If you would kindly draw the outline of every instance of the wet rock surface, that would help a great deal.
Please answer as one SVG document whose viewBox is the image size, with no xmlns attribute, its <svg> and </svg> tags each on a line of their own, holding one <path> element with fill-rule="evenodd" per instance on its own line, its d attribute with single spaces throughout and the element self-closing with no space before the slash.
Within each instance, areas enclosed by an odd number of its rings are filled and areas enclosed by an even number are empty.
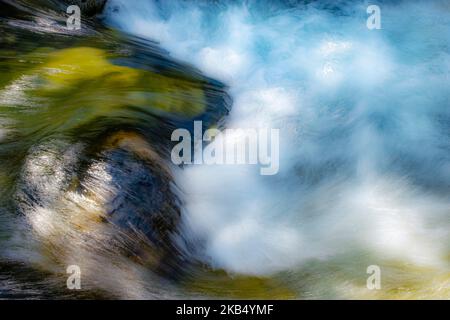
<svg viewBox="0 0 450 320">
<path fill-rule="evenodd" d="M 121 254 L 157 272 L 167 271 L 167 266 L 160 268 L 162 264 L 167 264 L 172 258 L 172 269 L 177 267 L 175 259 L 179 254 L 172 241 L 177 232 L 177 228 L 180 217 L 179 205 L 170 171 L 163 160 L 141 136 L 135 133 L 121 131 L 107 137 L 94 147 L 97 151 L 92 155 L 82 144 L 70 144 L 60 141 L 51 141 L 34 149 L 27 157 L 19 184 L 17 199 L 21 211 L 25 216 L 40 244 L 38 247 L 44 256 L 62 264 L 67 264 L 75 256 L 84 255 L 83 260 L 75 263 L 82 266 L 88 259 L 85 253 L 110 254 Z"/>
<path fill-rule="evenodd" d="M 173 170 L 180 170 L 170 162 L 171 132 L 177 128 L 191 129 L 192 120 L 202 120 L 206 126 L 216 125 L 228 112 L 229 99 L 225 92 L 225 86 L 204 76 L 191 67 L 173 60 L 154 43 L 110 32 L 96 25 L 85 25 L 82 33 L 71 35 L 59 27 L 45 24 L 42 19 L 59 19 L 64 17 L 45 7 L 31 5 L 32 1 L 19 1 L 15 3 L 0 3 L 4 8 L 0 32 L 9 35 L 0 40 L 8 45 L 0 47 L 0 121 L 2 133 L 0 151 L 0 185 L 3 191 L 0 197 L 0 242 L 3 249 L 0 258 L 6 267 L 0 267 L 0 297 L 13 297 L 25 287 L 41 288 L 35 292 L 27 291 L 28 296 L 62 297 L 73 296 L 82 298 L 102 296 L 133 297 L 174 296 L 174 291 L 164 281 L 176 281 L 189 267 L 188 246 L 180 233 L 182 199 L 173 179 Z M 61 289 L 67 279 L 66 267 L 70 265 L 80 266 L 83 276 L 83 293 L 70 293 Z M 22 277 L 19 273 L 29 269 L 34 270 L 29 277 Z"/>
</svg>

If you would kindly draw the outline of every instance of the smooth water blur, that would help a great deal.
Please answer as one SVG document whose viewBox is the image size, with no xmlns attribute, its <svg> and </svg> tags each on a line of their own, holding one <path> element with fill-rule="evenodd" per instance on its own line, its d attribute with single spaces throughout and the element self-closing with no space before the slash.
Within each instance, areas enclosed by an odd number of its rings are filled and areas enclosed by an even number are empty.
<svg viewBox="0 0 450 320">
<path fill-rule="evenodd" d="M 382 30 L 367 30 L 367 1 L 195 1 L 109 0 L 100 20 L 86 19 L 80 32 L 65 30 L 64 12 L 40 6 L 57 0 L 0 2 L 0 297 L 25 298 L 211 298 L 450 298 L 450 90 L 450 7 L 446 1 L 381 1 Z M 203 120 L 204 127 L 251 128 L 280 128 L 280 173 L 262 177 L 257 166 L 175 166 L 170 162 L 171 134 L 176 127 L 192 130 L 194 120 Z M 66 267 L 72 263 L 81 266 L 83 291 L 66 290 Z M 381 267 L 382 289 L 370 291 L 366 286 L 368 265 Z"/>
<path fill-rule="evenodd" d="M 273 176 L 260 176 L 257 168 L 242 166 L 189 166 L 176 177 L 185 194 L 184 218 L 191 237 L 204 239 L 204 249 L 200 256 L 208 264 L 238 275 L 270 276 L 288 284 L 297 297 L 449 297 L 450 217 L 450 99 L 449 83 L 450 77 L 450 9 L 446 1 L 413 1 L 381 2 L 382 30 L 368 30 L 366 25 L 368 1 L 310 1 L 306 2 L 248 1 L 140 1 L 111 0 L 105 10 L 106 20 L 111 26 L 156 41 L 175 58 L 193 64 L 206 74 L 222 81 L 228 86 L 234 104 L 225 126 L 240 128 L 277 128 L 281 129 L 280 174 Z M 384 290 L 371 292 L 365 288 L 368 265 L 381 266 Z"/>
<path fill-rule="evenodd" d="M 229 100 L 222 83 L 202 75 L 196 70 L 171 58 L 153 42 L 125 35 L 105 28 L 95 20 L 85 20 L 81 32 L 71 32 L 64 28 L 64 16 L 43 7 L 28 6 L 31 0 L 14 4 L 0 3 L 2 10 L 0 25 L 1 40 L 0 55 L 0 177 L 0 297 L 43 298 L 55 297 L 84 298 L 100 297 L 153 298 L 175 297 L 187 295 L 171 283 L 185 274 L 190 262 L 186 262 L 190 246 L 178 231 L 180 202 L 172 171 L 178 169 L 170 163 L 169 156 L 172 145 L 170 138 L 173 129 L 181 127 L 190 130 L 194 120 L 202 120 L 208 125 L 214 125 L 228 112 Z M 83 292 L 66 290 L 66 267 L 77 264 L 82 271 Z"/>
</svg>

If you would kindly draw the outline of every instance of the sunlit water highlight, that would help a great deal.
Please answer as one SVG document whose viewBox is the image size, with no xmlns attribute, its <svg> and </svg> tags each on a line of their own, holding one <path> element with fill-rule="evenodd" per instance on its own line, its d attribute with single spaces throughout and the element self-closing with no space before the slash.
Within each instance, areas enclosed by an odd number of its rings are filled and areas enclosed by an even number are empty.
<svg viewBox="0 0 450 320">
<path fill-rule="evenodd" d="M 111 30 L 94 20 L 86 20 L 81 31 L 73 34 L 64 29 L 64 17 L 55 12 L 35 10 L 33 0 L 17 0 L 18 4 L 31 3 L 25 14 L 0 4 L 0 61 L 0 297 L 49 298 L 181 298 L 185 297 L 296 298 L 450 298 L 450 279 L 450 98 L 450 9 L 446 1 L 381 1 L 382 30 L 367 30 L 366 1 L 193 1 L 109 0 L 102 17 Z M 176 127 L 192 130 L 193 120 L 203 120 L 205 127 L 280 129 L 280 172 L 275 176 L 261 176 L 259 166 L 174 166 L 170 161 L 170 134 Z M 72 263 L 81 266 L 83 291 L 66 290 L 66 267 Z M 382 290 L 367 290 L 368 265 L 380 266 Z"/>
<path fill-rule="evenodd" d="M 177 177 L 185 194 L 185 221 L 192 236 L 204 240 L 203 259 L 212 265 L 238 274 L 267 275 L 302 269 L 315 260 L 318 268 L 335 265 L 347 276 L 324 275 L 332 287 L 344 286 L 352 269 L 364 277 L 365 269 L 370 264 L 385 266 L 386 274 L 408 265 L 403 277 L 412 282 L 424 283 L 422 278 L 442 277 L 445 289 L 427 294 L 443 297 L 448 294 L 450 204 L 448 194 L 450 190 L 450 116 L 448 83 L 450 79 L 450 9 L 445 2 L 418 1 L 414 2 L 382 3 L 382 30 L 368 30 L 366 26 L 366 2 L 314 2 L 304 5 L 289 5 L 276 2 L 165 2 L 112 0 L 106 8 L 106 19 L 112 25 L 128 32 L 155 40 L 175 58 L 191 63 L 205 73 L 226 83 L 233 98 L 232 112 L 226 120 L 226 127 L 249 128 L 269 127 L 281 129 L 280 172 L 277 176 L 260 176 L 256 168 L 241 166 L 189 166 Z M 397 286 L 406 281 L 394 277 L 387 286 Z M 358 296 L 356 287 L 345 294 Z M 413 268 L 426 268 L 421 276 Z M 421 292 L 412 285 L 405 291 Z M 320 292 L 319 280 L 313 294 Z M 365 281 L 358 280 L 363 289 Z"/>
</svg>

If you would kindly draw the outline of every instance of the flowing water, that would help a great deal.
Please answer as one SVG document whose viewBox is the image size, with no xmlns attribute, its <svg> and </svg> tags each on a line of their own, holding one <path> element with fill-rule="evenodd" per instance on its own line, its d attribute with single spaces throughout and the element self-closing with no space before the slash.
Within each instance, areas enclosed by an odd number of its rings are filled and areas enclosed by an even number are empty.
<svg viewBox="0 0 450 320">
<path fill-rule="evenodd" d="M 30 11 L 30 7 L 5 5 L 0 23 L 0 184 L 2 189 L 0 216 L 0 297 L 79 297 L 172 298 L 189 297 L 256 298 L 450 298 L 450 6 L 447 1 L 380 1 L 382 30 L 367 29 L 367 1 L 194 1 L 108 0 L 99 20 L 87 19 L 79 32 L 66 32 L 59 11 Z M 176 128 L 193 129 L 193 120 L 202 120 L 204 127 L 235 128 L 280 128 L 279 174 L 264 177 L 256 166 L 204 165 L 177 167 L 170 162 L 171 132 Z M 67 265 L 81 266 L 83 290 L 76 292 L 65 289 Z M 367 290 L 367 267 L 380 266 L 382 289 Z"/>
</svg>

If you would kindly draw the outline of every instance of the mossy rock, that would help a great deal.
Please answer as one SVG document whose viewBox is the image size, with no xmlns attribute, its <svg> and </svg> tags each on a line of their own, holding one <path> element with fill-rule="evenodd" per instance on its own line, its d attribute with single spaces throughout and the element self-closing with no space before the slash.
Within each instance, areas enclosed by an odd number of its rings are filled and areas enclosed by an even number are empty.
<svg viewBox="0 0 450 320">
<path fill-rule="evenodd" d="M 93 97 L 88 90 L 88 98 L 92 98 L 92 108 L 111 108 L 123 106 L 150 107 L 159 109 L 168 112 L 186 116 L 195 116 L 205 111 L 205 98 L 201 84 L 182 79 L 173 78 L 160 74 L 145 70 L 134 69 L 129 67 L 115 65 L 109 60 L 106 52 L 100 49 L 87 47 L 80 47 L 57 51 L 51 54 L 48 62 L 35 71 L 42 77 L 44 81 L 36 93 L 43 95 L 56 95 L 80 89 L 83 84 L 90 83 L 97 92 Z M 105 94 L 104 99 L 98 99 L 102 94 Z M 86 89 L 82 93 L 86 98 Z"/>
<path fill-rule="evenodd" d="M 42 129 L 53 134 L 67 132 L 90 124 L 101 118 L 129 123 L 147 122 L 150 126 L 153 120 L 147 118 L 148 114 L 163 117 L 189 120 L 201 116 L 208 109 L 203 82 L 193 79 L 170 76 L 153 71 L 117 65 L 112 62 L 114 57 L 101 49 L 90 47 L 77 47 L 64 50 L 40 49 L 23 57 L 23 61 L 36 61 L 29 64 L 32 69 L 25 71 L 19 70 L 3 88 L 0 92 L 0 107 L 8 117 L 20 125 L 19 130 L 25 135 L 35 135 L 38 130 Z"/>
</svg>

